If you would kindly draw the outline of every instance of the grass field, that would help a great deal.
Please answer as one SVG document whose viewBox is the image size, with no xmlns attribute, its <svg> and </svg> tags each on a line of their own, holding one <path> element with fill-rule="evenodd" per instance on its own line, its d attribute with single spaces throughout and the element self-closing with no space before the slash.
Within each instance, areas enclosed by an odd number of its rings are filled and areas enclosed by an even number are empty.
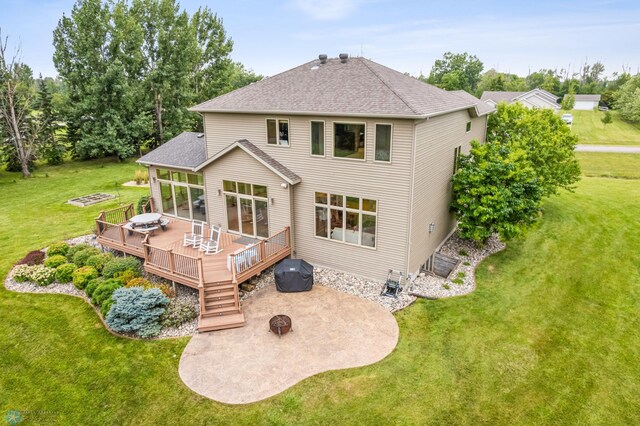
<svg viewBox="0 0 640 426">
<path fill-rule="evenodd" d="M 640 416 L 640 268 L 640 219 L 640 186 L 633 180 L 585 178 L 575 191 L 547 201 L 542 222 L 525 239 L 509 243 L 506 250 L 484 261 L 477 271 L 478 289 L 468 296 L 440 301 L 419 301 L 396 315 L 400 328 L 399 346 L 389 357 L 373 366 L 325 373 L 308 379 L 270 400 L 244 406 L 228 406 L 209 401 L 186 389 L 177 373 L 179 357 L 189 339 L 142 342 L 117 338 L 104 330 L 92 309 L 79 299 L 64 296 L 16 294 L 0 288 L 0 410 L 21 410 L 26 421 L 32 424 L 493 424 L 634 424 Z M 40 170 L 50 176 L 25 181 L 0 173 L 3 192 L 0 273 L 3 277 L 12 263 L 29 251 L 64 237 L 87 232 L 99 207 L 83 209 L 62 205 L 68 197 L 112 188 L 112 182 L 131 179 L 133 164 L 80 164 Z M 135 199 L 139 190 L 121 190 L 123 201 Z"/>
<path fill-rule="evenodd" d="M 613 153 L 576 152 L 576 156 L 579 160 L 583 176 L 596 177 L 607 177 L 631 179 L 640 179 L 640 154 Z"/>
<path fill-rule="evenodd" d="M 632 124 L 621 119 L 616 111 L 612 111 L 613 121 L 605 127 L 601 120 L 605 112 L 597 111 L 579 111 L 575 110 L 569 112 L 574 115 L 572 129 L 574 133 L 578 135 L 580 144 L 615 145 L 640 145 L 640 124 Z"/>
</svg>

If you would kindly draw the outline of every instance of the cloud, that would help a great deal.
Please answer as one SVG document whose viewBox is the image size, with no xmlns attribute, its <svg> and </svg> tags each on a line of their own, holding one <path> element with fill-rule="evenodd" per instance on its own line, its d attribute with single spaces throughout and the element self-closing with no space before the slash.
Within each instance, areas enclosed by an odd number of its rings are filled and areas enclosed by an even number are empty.
<svg viewBox="0 0 640 426">
<path fill-rule="evenodd" d="M 306 14 L 314 20 L 338 20 L 343 19 L 351 15 L 363 2 L 363 0 L 293 0 L 291 4 L 295 8 Z"/>
</svg>

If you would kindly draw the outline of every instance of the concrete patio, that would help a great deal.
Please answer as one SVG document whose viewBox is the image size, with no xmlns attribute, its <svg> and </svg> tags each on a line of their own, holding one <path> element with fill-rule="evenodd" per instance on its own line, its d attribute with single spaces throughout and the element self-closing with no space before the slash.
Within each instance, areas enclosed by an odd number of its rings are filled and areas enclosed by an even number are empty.
<svg viewBox="0 0 640 426">
<path fill-rule="evenodd" d="M 393 315 L 375 303 L 322 286 L 315 286 L 312 291 L 300 293 L 278 293 L 273 285 L 260 290 L 243 304 L 246 321 L 244 328 L 218 331 L 194 336 L 185 349 L 180 360 L 179 373 L 185 384 L 194 391 L 210 399 L 229 404 L 241 404 L 254 402 L 276 395 L 306 378 L 325 371 L 363 366 L 378 362 L 390 354 L 397 344 L 399 331 L 397 323 Z M 269 331 L 269 319 L 278 313 L 290 316 L 292 320 L 292 332 L 280 338 Z"/>
</svg>

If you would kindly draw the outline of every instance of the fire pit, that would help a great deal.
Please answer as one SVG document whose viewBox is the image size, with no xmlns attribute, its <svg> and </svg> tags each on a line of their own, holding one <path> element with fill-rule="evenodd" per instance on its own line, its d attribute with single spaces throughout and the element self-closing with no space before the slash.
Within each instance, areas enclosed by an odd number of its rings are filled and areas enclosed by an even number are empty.
<svg viewBox="0 0 640 426">
<path fill-rule="evenodd" d="M 269 320 L 270 332 L 277 333 L 280 338 L 283 335 L 288 333 L 292 329 L 291 324 L 292 326 L 291 318 L 286 315 L 276 315 Z"/>
</svg>

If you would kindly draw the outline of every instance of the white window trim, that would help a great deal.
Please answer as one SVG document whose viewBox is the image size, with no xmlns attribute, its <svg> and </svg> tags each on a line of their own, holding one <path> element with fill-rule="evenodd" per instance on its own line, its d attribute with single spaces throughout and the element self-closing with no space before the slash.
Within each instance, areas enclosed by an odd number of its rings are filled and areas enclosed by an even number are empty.
<svg viewBox="0 0 640 426">
<path fill-rule="evenodd" d="M 320 190 L 321 191 L 313 191 L 313 197 L 314 233 L 314 237 L 318 239 L 366 249 L 374 251 L 378 249 L 379 200 L 375 198 L 359 196 L 347 196 L 342 194 L 338 194 Z M 344 240 L 331 239 L 330 212 L 332 208 L 343 211 L 343 219 L 342 234 L 344 239 L 346 234 L 345 230 L 346 216 L 346 211 L 358 213 L 360 226 L 358 237 L 360 243 L 351 243 Z M 373 216 L 376 218 L 374 239 L 375 243 L 374 247 L 367 246 L 362 244 L 362 214 Z M 327 209 L 327 237 L 318 236 L 316 226 L 316 207 L 323 207 Z M 373 200 L 376 204 L 376 212 L 365 211 L 362 209 L 363 199 Z M 359 198 L 359 209 L 346 208 L 346 197 Z M 339 195 L 343 197 L 343 207 L 331 206 L 331 195 Z M 315 192 L 327 193 L 327 204 L 320 204 L 315 201 Z"/>
<path fill-rule="evenodd" d="M 466 132 L 464 133 L 466 134 L 470 133 L 472 130 L 472 121 L 467 121 L 465 125 L 466 126 L 465 129 Z M 466 128 L 468 125 L 469 130 L 466 130 Z"/>
<path fill-rule="evenodd" d="M 327 133 L 326 124 L 325 120 L 310 120 L 309 125 L 310 156 L 318 158 L 325 158 L 327 149 L 326 137 Z M 314 122 L 317 123 L 323 123 L 323 154 L 321 155 L 317 154 L 313 154 L 312 127 Z"/>
<path fill-rule="evenodd" d="M 222 200 L 224 208 L 224 215 L 227 227 L 227 232 L 231 234 L 243 236 L 264 240 L 269 238 L 271 227 L 270 216 L 271 212 L 269 206 L 269 190 L 267 185 L 256 184 L 245 182 L 241 182 L 233 180 L 229 180 L 230 182 L 234 182 L 236 186 L 236 192 L 232 192 L 224 190 L 224 181 L 228 179 L 223 179 L 222 188 Z M 251 200 L 252 206 L 252 211 L 254 216 L 253 225 L 253 234 L 247 234 L 242 232 L 242 224 L 238 222 L 239 230 L 237 231 L 228 229 L 229 218 L 228 217 L 228 210 L 226 204 L 226 197 L 227 195 L 236 197 L 238 201 L 237 206 L 239 220 L 242 216 L 242 207 L 240 199 L 246 199 Z M 266 202 L 267 206 L 267 218 L 268 224 L 267 237 L 257 236 L 257 229 L 256 211 L 255 202 L 256 200 Z M 262 197 L 253 195 L 253 185 L 265 186 L 267 189 L 267 197 Z M 252 191 L 251 189 L 252 195 L 238 193 L 238 183 L 243 183 L 251 185 Z"/>
<path fill-rule="evenodd" d="M 265 138 L 267 146 L 275 147 L 279 147 L 290 148 L 291 146 L 291 119 L 284 117 L 266 117 L 265 120 Z M 282 119 L 282 121 L 287 121 L 288 127 L 288 145 L 284 145 L 279 143 L 279 136 L 277 136 L 278 143 L 273 144 L 269 143 L 268 136 L 268 120 L 276 120 L 276 132 L 278 135 L 279 129 L 279 123 Z"/>
<path fill-rule="evenodd" d="M 393 133 L 394 127 L 392 123 L 379 122 L 381 123 L 375 123 L 374 128 L 374 148 L 373 159 L 375 163 L 388 164 L 392 164 L 393 150 Z M 377 142 L 377 125 L 387 125 L 391 127 L 390 135 L 389 156 L 389 161 L 381 160 L 376 160 Z"/>
<path fill-rule="evenodd" d="M 332 128 L 331 153 L 333 159 L 342 160 L 352 161 L 367 162 L 367 122 L 335 121 L 332 121 Z M 362 159 L 357 158 L 339 157 L 335 156 L 335 124 L 360 124 L 364 125 L 364 133 L 365 137 L 364 150 L 364 155 Z"/>
<path fill-rule="evenodd" d="M 161 203 L 162 214 L 180 219 L 193 221 L 193 205 L 191 192 L 190 188 L 202 189 L 205 200 L 205 211 L 207 206 L 206 197 L 206 192 L 204 182 L 204 174 L 182 171 L 174 170 L 165 168 L 161 168 L 170 172 L 170 177 L 171 179 L 173 171 L 182 173 L 199 175 L 203 177 L 203 185 L 194 184 L 188 183 L 188 175 L 187 178 L 187 182 L 181 182 L 170 179 L 169 180 L 158 177 L 156 168 L 156 179 L 160 196 L 162 198 L 161 194 L 160 183 L 164 183 L 170 185 L 172 197 L 174 204 L 174 210 L 176 214 L 165 212 Z M 190 218 L 185 218 L 177 214 L 177 206 L 175 203 L 176 198 L 175 191 L 175 186 L 187 187 L 188 200 L 190 208 Z M 209 218 L 207 210 L 204 217 Z"/>
</svg>

